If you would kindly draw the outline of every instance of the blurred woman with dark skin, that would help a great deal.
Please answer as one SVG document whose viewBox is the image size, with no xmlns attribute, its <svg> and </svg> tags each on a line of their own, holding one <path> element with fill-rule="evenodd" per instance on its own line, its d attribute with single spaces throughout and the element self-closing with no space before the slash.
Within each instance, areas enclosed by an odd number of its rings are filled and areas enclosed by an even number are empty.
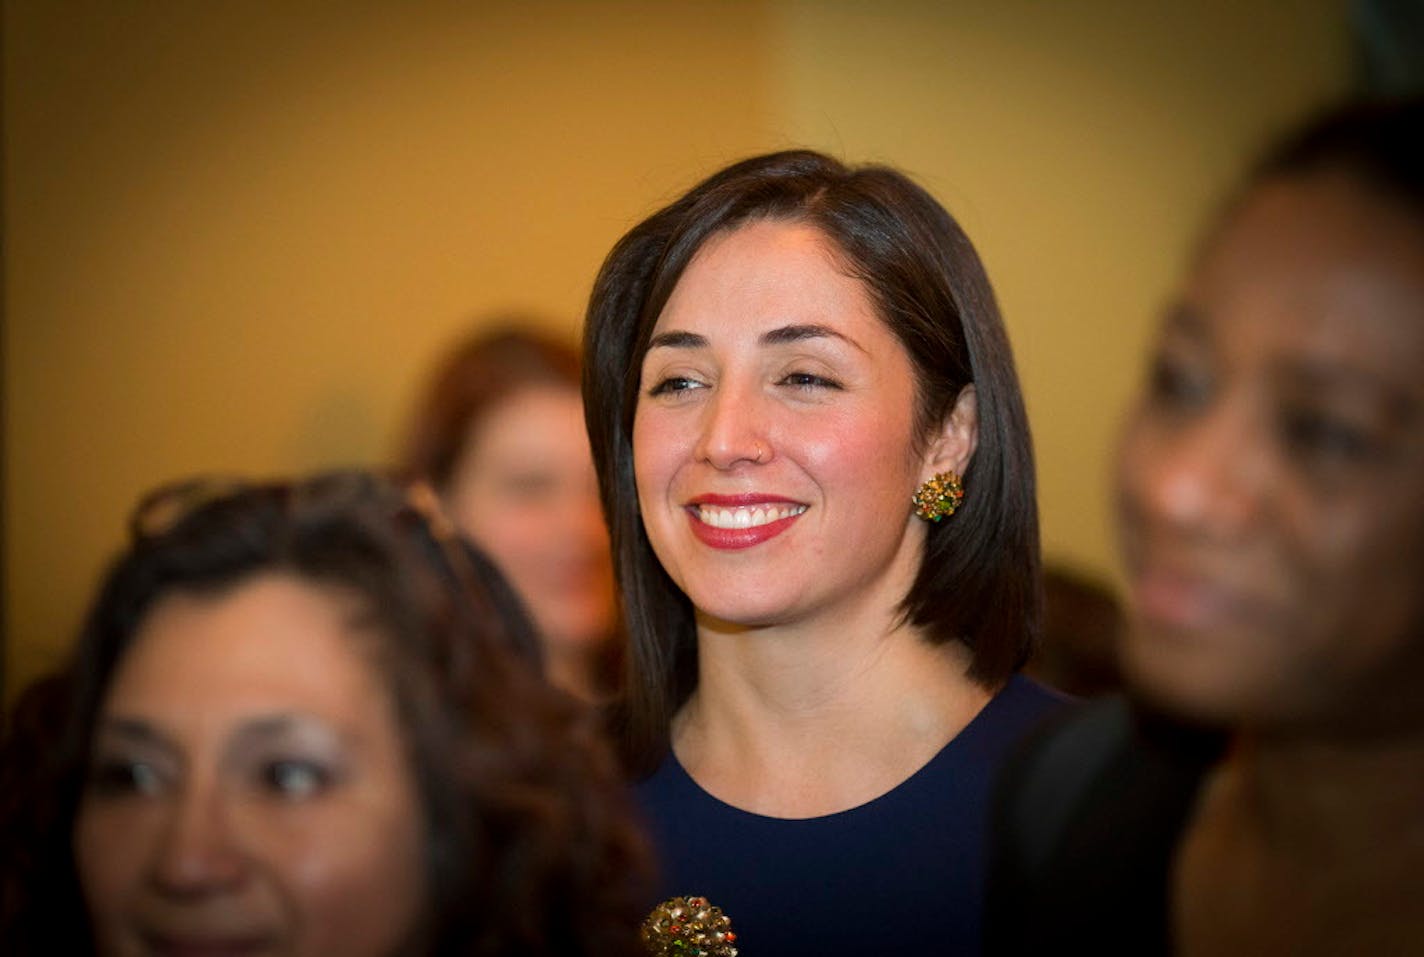
<svg viewBox="0 0 1424 957">
<path fill-rule="evenodd" d="M 624 740 L 662 861 L 665 895 L 699 895 L 724 910 L 748 955 L 904 953 L 927 946 L 965 954 L 977 949 L 984 809 L 988 779 L 1012 741 L 1058 700 L 1015 672 L 1031 650 L 1038 625 L 1038 537 L 1030 443 L 1011 354 L 987 278 L 969 240 L 939 204 L 902 174 L 884 167 L 851 168 L 818 153 L 793 151 L 748 159 L 723 170 L 632 229 L 612 250 L 595 283 L 586 325 L 585 405 L 629 623 L 631 667 Z"/>
<path fill-rule="evenodd" d="M 533 630 L 499 572 L 401 489 L 362 473 L 335 473 L 296 483 L 173 487 L 148 498 L 135 517 L 133 543 L 111 569 L 96 598 L 69 669 L 45 694 L 64 698 L 49 760 L 38 762 L 24 740 L 6 742 L 7 783 L 12 758 L 30 765 L 22 800 L 6 799 L 3 951 L 7 954 L 479 955 L 633 953 L 643 855 L 612 756 L 601 744 L 587 711 L 547 685 L 516 650 Z"/>
<path fill-rule="evenodd" d="M 1134 621 L 1122 662 L 1135 699 L 1090 710 L 1036 744 L 1006 777 L 991 926 L 999 953 L 1036 953 L 1068 938 L 1107 952 L 1203 955 L 1420 953 L 1424 943 L 1424 539 L 1424 101 L 1417 99 L 1332 112 L 1274 149 L 1209 234 L 1163 323 L 1144 393 L 1127 420 L 1118 460 L 1119 526 Z"/>
<path fill-rule="evenodd" d="M 458 528 L 490 556 L 511 582 L 538 626 L 547 676 L 554 684 L 588 701 L 605 699 L 612 691 L 622 653 L 608 536 L 599 505 L 597 485 L 583 422 L 578 352 L 527 322 L 510 322 L 473 335 L 443 359 L 414 412 L 400 463 L 405 473 L 429 482 Z"/>
</svg>

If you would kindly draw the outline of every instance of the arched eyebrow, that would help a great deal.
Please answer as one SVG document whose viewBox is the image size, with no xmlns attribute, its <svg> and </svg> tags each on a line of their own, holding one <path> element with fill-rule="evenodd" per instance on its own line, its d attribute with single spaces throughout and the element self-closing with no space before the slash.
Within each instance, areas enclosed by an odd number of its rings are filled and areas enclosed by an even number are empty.
<svg viewBox="0 0 1424 957">
<path fill-rule="evenodd" d="M 1406 387 L 1376 372 L 1340 361 L 1334 362 L 1316 358 L 1292 358 L 1272 364 L 1271 373 L 1279 382 L 1311 395 L 1347 395 L 1361 399 L 1377 407 L 1392 428 L 1408 428 L 1420 419 L 1421 404 L 1412 396 Z"/>
<path fill-rule="evenodd" d="M 656 348 L 666 348 L 685 349 L 702 348 L 708 346 L 708 340 L 703 335 L 682 331 L 674 331 L 657 334 L 650 339 L 648 350 L 650 351 Z"/>
<path fill-rule="evenodd" d="M 348 753 L 359 741 L 351 729 L 316 715 L 303 712 L 278 712 L 247 718 L 237 727 L 227 743 L 228 752 L 239 755 L 274 745 L 302 743 L 306 746 L 318 746 L 326 756 L 335 758 Z"/>
<path fill-rule="evenodd" d="M 177 756 L 180 750 L 170 738 L 149 722 L 141 719 L 118 716 L 102 718 L 96 728 L 96 739 L 102 736 L 131 744 L 156 748 Z"/>
<path fill-rule="evenodd" d="M 324 734 L 328 733 L 325 722 L 304 714 L 280 712 L 248 719 L 241 724 L 236 733 L 238 737 L 254 740 L 272 739 L 292 734 L 309 733 L 308 729 L 318 729 Z M 145 720 L 120 716 L 102 719 L 97 728 L 98 733 L 134 743 L 149 745 L 176 752 L 178 748 L 164 732 Z"/>
<path fill-rule="evenodd" d="M 246 720 L 241 724 L 239 733 L 243 735 L 258 738 L 279 736 L 301 728 L 308 719 L 298 715 L 283 712 L 264 715 Z"/>
<path fill-rule="evenodd" d="M 1206 322 L 1199 309 L 1190 303 L 1178 300 L 1170 304 L 1163 313 L 1162 328 L 1167 331 L 1186 334 L 1194 338 L 1204 338 Z"/>
<path fill-rule="evenodd" d="M 824 325 L 814 324 L 801 324 L 779 327 L 763 334 L 759 341 L 764 345 L 774 345 L 787 344 L 812 339 L 833 338 L 846 343 L 863 352 L 865 351 L 857 342 L 841 333 Z"/>
<path fill-rule="evenodd" d="M 817 324 L 799 324 L 778 327 L 764 333 L 758 338 L 761 345 L 780 345 L 820 338 L 833 338 L 844 342 L 863 352 L 864 348 L 852 339 L 837 331 L 826 326 Z M 687 331 L 670 331 L 653 336 L 649 344 L 649 351 L 655 348 L 692 349 L 708 347 L 709 343 L 705 336 Z"/>
</svg>

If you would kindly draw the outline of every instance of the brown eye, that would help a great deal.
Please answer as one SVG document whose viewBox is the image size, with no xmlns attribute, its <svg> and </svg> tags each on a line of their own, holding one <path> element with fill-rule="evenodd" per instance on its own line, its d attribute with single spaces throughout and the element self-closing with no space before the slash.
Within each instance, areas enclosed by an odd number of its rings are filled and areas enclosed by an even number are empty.
<svg viewBox="0 0 1424 957">
<path fill-rule="evenodd" d="M 1212 386 L 1210 375 L 1196 364 L 1165 353 L 1157 356 L 1150 367 L 1148 382 L 1148 395 L 1153 404 L 1170 411 L 1188 411 L 1203 407 L 1210 401 Z"/>
<path fill-rule="evenodd" d="M 1310 409 L 1290 409 L 1283 413 L 1279 427 L 1285 447 L 1298 457 L 1310 461 L 1351 463 L 1365 461 L 1376 457 L 1380 451 L 1379 444 L 1364 430 L 1344 420 L 1321 411 Z"/>
<path fill-rule="evenodd" d="M 660 381 L 647 391 L 649 396 L 673 395 L 686 392 L 701 387 L 701 383 L 687 377 L 670 377 Z"/>
<path fill-rule="evenodd" d="M 99 760 L 91 770 L 88 779 L 88 789 L 101 796 L 117 797 L 128 795 L 141 795 L 150 796 L 158 793 L 162 786 L 162 777 L 157 769 L 144 761 L 119 759 Z"/>
<path fill-rule="evenodd" d="M 265 789 L 284 798 L 293 799 L 309 798 L 327 790 L 335 780 L 335 776 L 329 769 L 313 761 L 288 759 L 271 761 L 263 765 L 260 770 L 261 783 Z"/>
<path fill-rule="evenodd" d="M 832 379 L 809 373 L 790 373 L 782 378 L 779 384 L 807 390 L 828 389 L 841 389 L 840 384 Z"/>
<path fill-rule="evenodd" d="M 542 473 L 520 473 L 508 477 L 503 486 L 505 491 L 513 499 L 532 502 L 546 500 L 556 493 L 558 485 L 556 477 Z"/>
</svg>

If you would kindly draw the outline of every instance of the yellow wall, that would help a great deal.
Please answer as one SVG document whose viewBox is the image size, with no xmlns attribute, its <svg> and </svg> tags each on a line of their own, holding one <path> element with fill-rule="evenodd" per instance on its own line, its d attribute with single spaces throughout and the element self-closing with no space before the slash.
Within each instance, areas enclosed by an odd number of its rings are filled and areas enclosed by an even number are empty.
<svg viewBox="0 0 1424 957">
<path fill-rule="evenodd" d="M 1007 310 L 1037 432 L 1048 553 L 1098 570 L 1111 568 L 1102 480 L 1115 418 L 1133 378 L 1151 317 L 1207 204 L 1268 127 L 1344 84 L 1343 17 L 1336 2 L 1156 5 L 1123 2 L 863 3 L 840 0 L 386 3 L 89 4 L 29 0 L 5 3 L 4 587 L 10 688 L 53 660 L 69 639 L 101 564 L 121 540 L 121 521 L 139 492 L 165 479 L 200 471 L 269 473 L 380 459 L 389 452 L 421 374 L 473 316 L 506 306 L 544 312 L 573 336 L 589 282 L 608 246 L 637 218 L 725 160 L 795 143 L 904 166 L 944 199 L 980 244 Z"/>
<path fill-rule="evenodd" d="M 1196 229 L 1270 130 L 1344 87 L 1347 71 L 1344 13 L 1335 0 L 1195 0 L 1191 3 L 1144 3 L 1139 0 L 942 2 L 862 3 L 855 0 L 800 0 L 780 6 L 783 94 L 794 137 L 853 157 L 883 159 L 915 173 L 960 219 L 983 255 L 1008 323 L 1024 385 L 1038 458 L 1045 556 L 1096 572 L 1113 574 L 1107 470 L 1120 411 L 1134 387 L 1156 313 L 1165 301 Z"/>
</svg>

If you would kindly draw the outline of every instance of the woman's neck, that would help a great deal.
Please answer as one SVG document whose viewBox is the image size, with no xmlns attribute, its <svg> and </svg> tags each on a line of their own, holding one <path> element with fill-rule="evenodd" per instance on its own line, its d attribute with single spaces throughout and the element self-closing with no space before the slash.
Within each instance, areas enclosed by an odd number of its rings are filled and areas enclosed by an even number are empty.
<svg viewBox="0 0 1424 957">
<path fill-rule="evenodd" d="M 1424 918 L 1416 904 L 1424 894 L 1424 735 L 1416 732 L 1387 738 L 1341 740 L 1242 734 L 1206 786 L 1177 856 L 1176 910 L 1182 954 L 1230 954 L 1260 952 L 1323 953 L 1388 952 L 1390 940 L 1424 938 Z"/>
<path fill-rule="evenodd" d="M 1332 856 L 1357 857 L 1380 843 L 1394 845 L 1410 834 L 1419 850 L 1424 851 L 1424 733 L 1423 729 L 1384 737 L 1325 740 L 1315 737 L 1295 737 L 1243 734 L 1236 743 L 1228 760 L 1238 779 L 1237 798 L 1266 846 L 1293 855 L 1318 857 L 1323 863 Z"/>
<path fill-rule="evenodd" d="M 673 721 L 672 744 L 680 763 L 704 789 L 730 804 L 755 813 L 787 818 L 819 816 L 856 806 L 888 792 L 919 769 L 975 716 L 991 694 L 966 676 L 971 655 L 961 644 L 931 645 L 912 627 L 885 622 L 844 622 L 836 629 L 802 628 L 731 629 L 704 622 L 699 627 L 699 687 Z"/>
</svg>

